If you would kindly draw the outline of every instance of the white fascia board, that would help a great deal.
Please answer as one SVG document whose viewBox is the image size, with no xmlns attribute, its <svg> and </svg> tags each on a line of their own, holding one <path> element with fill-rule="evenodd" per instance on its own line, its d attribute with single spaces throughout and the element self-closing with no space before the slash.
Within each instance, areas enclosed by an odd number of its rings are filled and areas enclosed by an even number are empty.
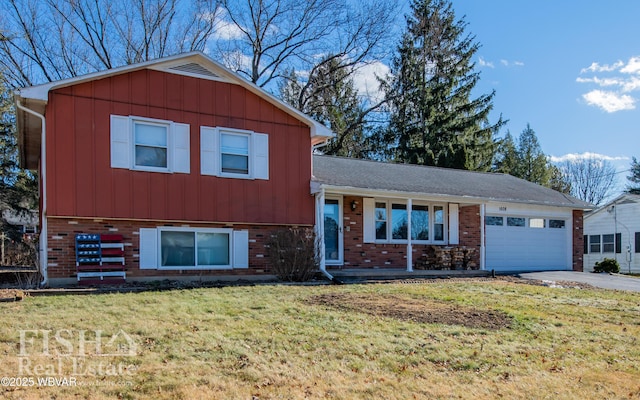
<svg viewBox="0 0 640 400">
<path fill-rule="evenodd" d="M 372 189 L 330 185 L 323 184 L 316 182 L 319 188 L 323 188 L 328 193 L 369 197 L 392 198 L 404 199 L 402 198 L 410 198 L 416 200 L 450 202 L 464 204 L 486 204 L 491 202 L 496 203 L 518 204 L 522 205 L 547 207 L 565 209 L 581 209 L 581 207 L 566 205 L 560 205 L 541 202 L 513 200 L 506 199 L 486 198 L 470 196 L 460 196 L 414 192 L 408 192 L 388 190 Z"/>
</svg>

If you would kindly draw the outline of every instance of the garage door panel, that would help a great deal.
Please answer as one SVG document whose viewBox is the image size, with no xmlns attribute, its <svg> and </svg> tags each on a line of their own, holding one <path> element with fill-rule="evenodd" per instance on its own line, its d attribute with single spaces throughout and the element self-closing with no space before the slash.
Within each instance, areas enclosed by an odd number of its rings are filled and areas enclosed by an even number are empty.
<svg viewBox="0 0 640 400">
<path fill-rule="evenodd" d="M 486 268 L 501 271 L 567 269 L 568 241 L 566 229 L 521 227 L 507 226 L 496 226 L 488 225 L 486 229 Z"/>
</svg>

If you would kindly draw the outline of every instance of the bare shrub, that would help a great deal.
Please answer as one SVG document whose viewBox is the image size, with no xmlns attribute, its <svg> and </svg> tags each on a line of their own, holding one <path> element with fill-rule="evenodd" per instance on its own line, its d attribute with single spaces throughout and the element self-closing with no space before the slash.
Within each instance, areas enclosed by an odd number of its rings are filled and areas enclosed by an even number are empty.
<svg viewBox="0 0 640 400">
<path fill-rule="evenodd" d="M 319 263 L 319 256 L 316 244 L 316 236 L 313 230 L 309 228 L 291 228 L 276 231 L 267 242 L 268 248 L 268 254 L 272 263 L 274 273 L 283 281 L 295 281 L 297 282 L 306 281 L 313 277 L 318 269 Z"/>
</svg>

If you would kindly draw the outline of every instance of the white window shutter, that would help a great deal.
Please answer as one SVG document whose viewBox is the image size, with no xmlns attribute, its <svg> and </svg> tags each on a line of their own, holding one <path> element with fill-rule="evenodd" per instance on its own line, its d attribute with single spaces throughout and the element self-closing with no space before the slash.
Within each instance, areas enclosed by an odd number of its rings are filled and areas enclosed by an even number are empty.
<svg viewBox="0 0 640 400">
<path fill-rule="evenodd" d="M 110 120 L 110 136 L 111 168 L 122 168 L 127 169 L 131 168 L 131 160 L 132 154 L 130 128 L 130 121 L 128 117 L 115 115 L 111 115 Z"/>
<path fill-rule="evenodd" d="M 252 159 L 253 163 L 253 175 L 254 179 L 269 180 L 269 137 L 267 134 L 255 133 L 252 135 L 253 141 L 253 155 Z"/>
<path fill-rule="evenodd" d="M 200 134 L 200 149 L 201 171 L 201 175 L 210 175 L 215 176 L 219 175 L 219 142 L 219 137 L 217 129 L 208 127 L 201 127 Z"/>
<path fill-rule="evenodd" d="M 374 243 L 376 238 L 375 219 L 375 198 L 363 198 L 363 239 L 364 243 Z"/>
<path fill-rule="evenodd" d="M 140 269 L 158 269 L 158 231 L 154 228 L 140 228 L 139 237 L 139 255 Z"/>
<path fill-rule="evenodd" d="M 455 245 L 459 244 L 459 204 L 449 204 L 449 225 L 448 229 L 449 235 L 449 244 Z"/>
<path fill-rule="evenodd" d="M 175 123 L 172 124 L 173 132 L 173 172 L 182 173 L 190 173 L 190 128 L 189 124 Z"/>
<path fill-rule="evenodd" d="M 247 230 L 241 230 L 239 231 L 233 231 L 233 268 L 249 268 L 249 234 Z"/>
</svg>

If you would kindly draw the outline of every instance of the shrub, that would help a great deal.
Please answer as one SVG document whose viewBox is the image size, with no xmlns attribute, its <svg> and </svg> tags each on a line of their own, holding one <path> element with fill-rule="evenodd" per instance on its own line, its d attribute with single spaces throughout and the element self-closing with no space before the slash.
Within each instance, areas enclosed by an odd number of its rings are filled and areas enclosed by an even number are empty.
<svg viewBox="0 0 640 400">
<path fill-rule="evenodd" d="M 317 251 L 315 232 L 309 228 L 290 228 L 275 232 L 267 242 L 268 248 L 267 252 L 272 263 L 274 273 L 282 280 L 287 281 L 307 281 L 315 274 L 318 269 L 319 263 L 319 255 Z"/>
<path fill-rule="evenodd" d="M 594 272 L 619 273 L 620 269 L 618 261 L 614 259 L 610 258 L 605 258 L 600 262 L 595 262 Z"/>
</svg>

